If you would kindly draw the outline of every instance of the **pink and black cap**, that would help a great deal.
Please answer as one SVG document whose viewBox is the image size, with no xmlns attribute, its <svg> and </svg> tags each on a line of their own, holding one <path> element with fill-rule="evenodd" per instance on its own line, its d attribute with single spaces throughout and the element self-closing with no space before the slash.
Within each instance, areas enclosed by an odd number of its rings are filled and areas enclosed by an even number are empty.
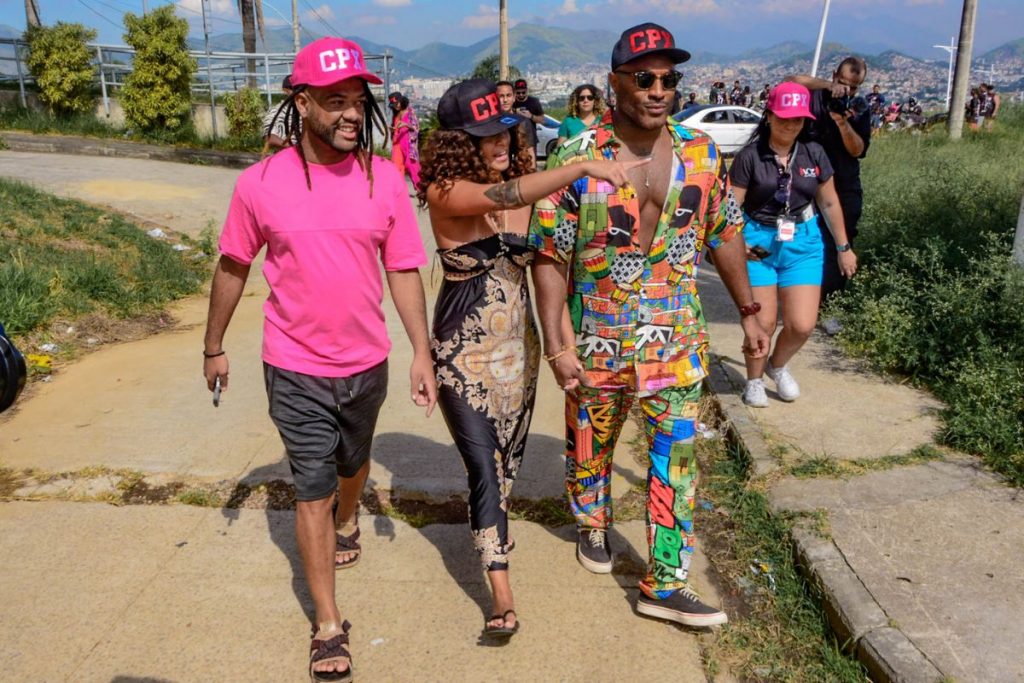
<svg viewBox="0 0 1024 683">
<path fill-rule="evenodd" d="M 486 137 L 500 133 L 521 123 L 524 119 L 519 115 L 501 112 L 498 102 L 495 83 L 487 79 L 478 78 L 462 81 L 450 87 L 441 97 L 437 109 L 438 121 L 444 130 L 462 130 L 476 137 Z"/>
<path fill-rule="evenodd" d="M 672 34 L 665 28 L 657 24 L 649 22 L 626 29 L 622 34 L 613 48 L 611 60 L 612 71 L 633 60 L 647 55 L 658 54 L 666 56 L 675 64 L 683 63 L 689 60 L 691 56 L 689 52 L 676 47 L 675 40 Z"/>
<path fill-rule="evenodd" d="M 325 87 L 350 78 L 359 78 L 371 84 L 381 84 L 382 80 L 367 69 L 362 48 L 353 41 L 335 37 L 324 37 L 309 44 L 300 50 L 295 59 L 291 76 L 291 83 L 295 86 Z"/>
</svg>

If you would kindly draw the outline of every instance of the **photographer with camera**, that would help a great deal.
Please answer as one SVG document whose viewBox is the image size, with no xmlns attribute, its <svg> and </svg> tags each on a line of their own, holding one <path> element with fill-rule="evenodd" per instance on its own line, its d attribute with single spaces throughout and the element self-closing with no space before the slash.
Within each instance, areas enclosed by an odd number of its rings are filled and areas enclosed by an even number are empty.
<svg viewBox="0 0 1024 683">
<path fill-rule="evenodd" d="M 849 243 L 853 243 L 857 234 L 857 225 L 862 212 L 863 196 L 860 178 L 860 159 L 865 157 L 870 143 L 871 125 L 871 112 L 867 101 L 856 93 L 867 76 L 867 66 L 862 58 L 851 56 L 842 60 L 829 80 L 803 75 L 790 76 L 785 80 L 800 83 L 811 92 L 811 111 L 815 118 L 809 126 L 809 137 L 823 147 L 835 173 L 834 178 Z M 824 269 L 821 294 L 823 298 L 845 287 L 845 278 L 839 270 L 836 259 L 836 245 L 830 232 L 821 226 L 825 252 Z"/>
</svg>

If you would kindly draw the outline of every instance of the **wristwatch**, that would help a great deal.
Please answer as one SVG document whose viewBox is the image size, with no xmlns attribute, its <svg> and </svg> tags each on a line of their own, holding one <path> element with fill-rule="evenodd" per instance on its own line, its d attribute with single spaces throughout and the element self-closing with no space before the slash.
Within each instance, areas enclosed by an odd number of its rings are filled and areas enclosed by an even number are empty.
<svg viewBox="0 0 1024 683">
<path fill-rule="evenodd" d="M 846 252 L 852 250 L 852 245 L 848 242 L 845 243 L 839 246 L 837 243 L 836 248 L 837 252 Z"/>
<path fill-rule="evenodd" d="M 761 305 L 755 301 L 750 304 L 738 307 L 738 309 L 742 318 L 757 314 L 761 311 Z"/>
</svg>

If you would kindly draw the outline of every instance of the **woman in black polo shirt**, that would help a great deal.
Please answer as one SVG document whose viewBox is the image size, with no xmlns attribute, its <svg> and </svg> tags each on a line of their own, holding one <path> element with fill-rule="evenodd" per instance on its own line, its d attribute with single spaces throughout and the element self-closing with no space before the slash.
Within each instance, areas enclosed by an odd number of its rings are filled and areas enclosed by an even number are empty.
<svg viewBox="0 0 1024 683">
<path fill-rule="evenodd" d="M 798 83 L 785 82 L 771 90 L 766 111 L 750 142 L 736 156 L 729 172 L 735 199 L 743 208 L 746 221 L 744 233 L 748 249 L 748 272 L 755 300 L 762 306 L 757 318 L 765 330 L 773 335 L 780 306 L 784 325 L 768 358 L 746 358 L 747 383 L 742 397 L 747 406 L 767 407 L 767 397 L 762 377 L 765 373 L 775 382 L 779 398 L 793 402 L 801 393 L 787 365 L 809 337 L 817 321 L 823 266 L 823 248 L 815 202 L 823 214 L 837 246 L 839 271 L 846 277 L 852 277 L 857 267 L 855 255 L 850 246 L 832 176 L 834 172 L 821 145 L 801 139 L 806 121 L 814 118 L 809 109 L 809 91 Z"/>
</svg>

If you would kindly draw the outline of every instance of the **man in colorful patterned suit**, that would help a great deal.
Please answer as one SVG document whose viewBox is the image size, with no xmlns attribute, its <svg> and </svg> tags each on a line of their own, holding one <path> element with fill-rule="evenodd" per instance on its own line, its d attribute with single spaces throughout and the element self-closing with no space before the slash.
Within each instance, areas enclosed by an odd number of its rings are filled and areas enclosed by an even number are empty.
<svg viewBox="0 0 1024 683">
<path fill-rule="evenodd" d="M 637 612 L 693 626 L 710 626 L 728 621 L 724 612 L 703 603 L 686 580 L 695 542 L 692 517 L 696 478 L 693 438 L 702 380 L 707 374 L 708 333 L 696 289 L 696 272 L 704 245 L 714 250 L 714 265 L 740 311 L 745 353 L 761 357 L 769 343 L 754 314 L 757 310 L 747 277 L 742 213 L 730 195 L 722 157 L 709 137 L 671 122 L 667 116 L 680 75 L 673 66 L 690 58 L 664 27 L 649 22 L 626 30 L 613 49 L 609 81 L 618 105 L 597 124 L 564 144 L 548 161 L 549 168 L 586 159 L 650 159 L 632 171 L 633 183 L 619 190 L 587 176 L 536 204 L 530 238 L 538 253 L 534 271 L 547 360 L 566 395 L 567 439 L 566 456 L 568 496 L 579 527 L 577 560 L 592 573 L 611 573 L 612 559 L 605 531 L 612 522 L 610 483 L 613 449 L 634 398 L 640 400 L 650 452 L 647 511 L 649 561 L 637 606 Z M 575 339 L 563 323 L 566 301 Z"/>
</svg>

